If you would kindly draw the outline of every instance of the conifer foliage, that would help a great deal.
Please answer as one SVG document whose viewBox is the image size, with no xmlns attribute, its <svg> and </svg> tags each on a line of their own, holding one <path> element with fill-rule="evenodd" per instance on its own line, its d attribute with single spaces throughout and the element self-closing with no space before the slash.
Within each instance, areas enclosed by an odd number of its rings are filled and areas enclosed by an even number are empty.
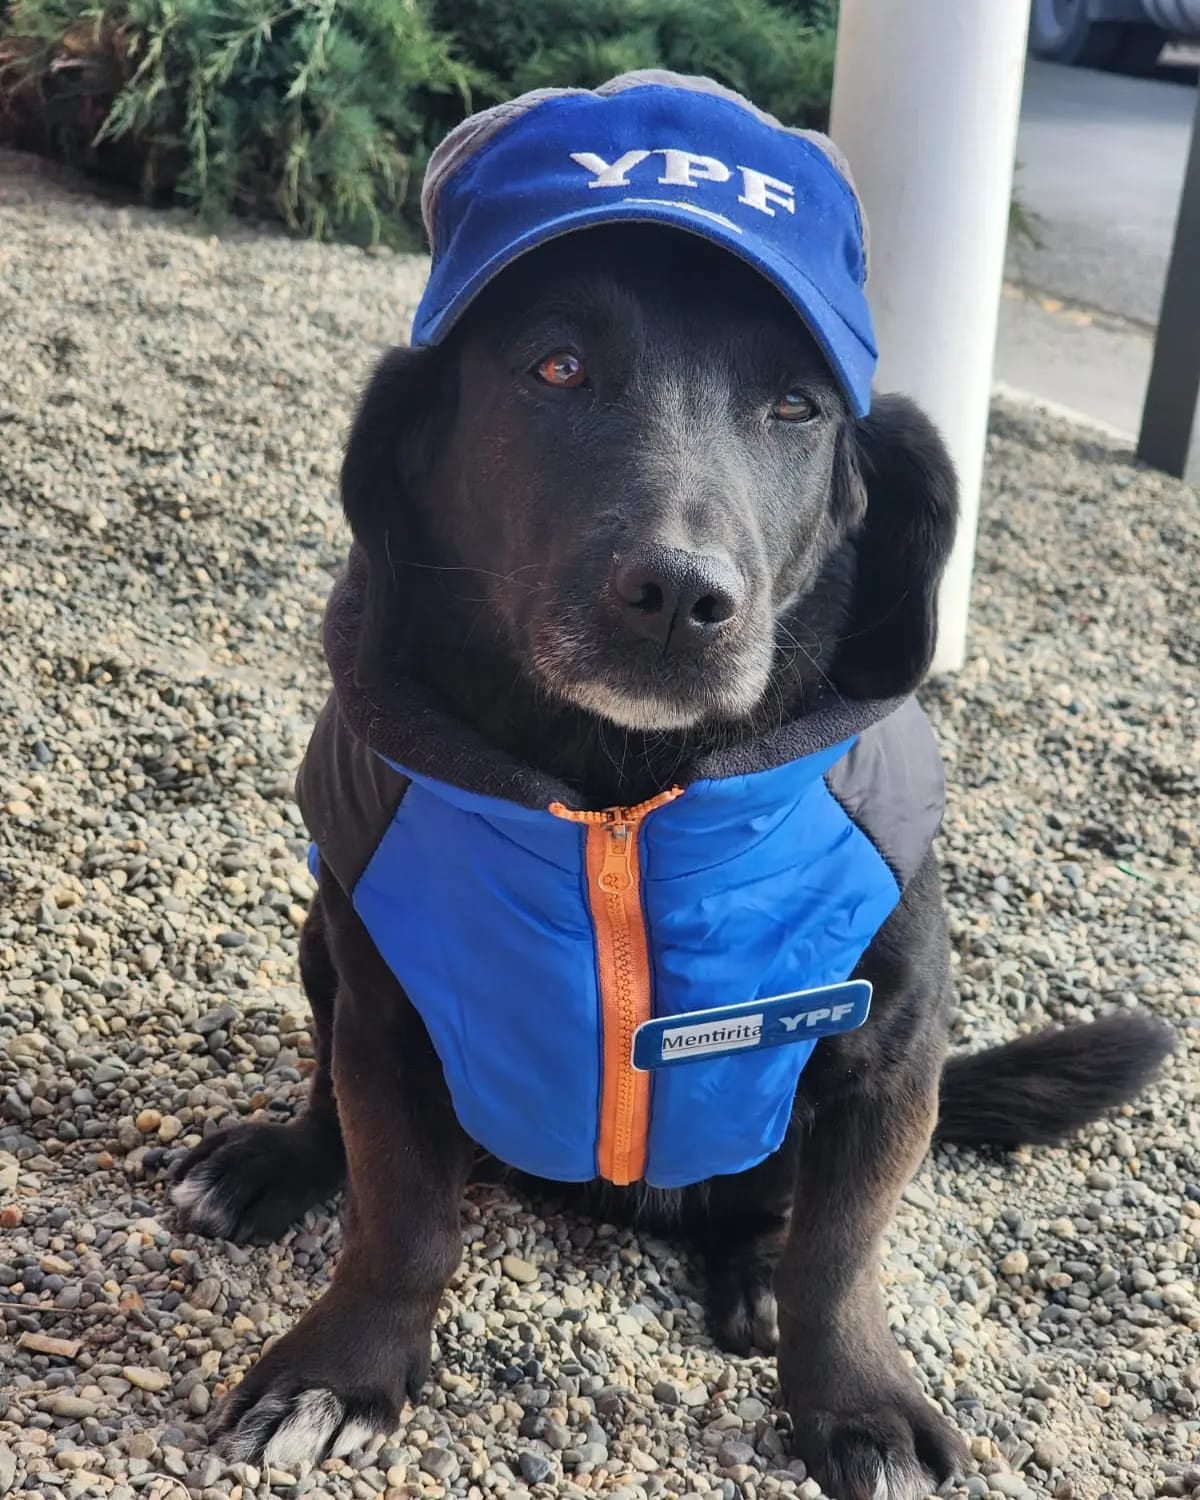
<svg viewBox="0 0 1200 1500">
<path fill-rule="evenodd" d="M 150 201 L 179 201 L 210 220 L 235 212 L 275 217 L 305 236 L 405 245 L 418 241 L 417 187 L 430 149 L 465 114 L 529 88 L 548 84 L 589 86 L 626 69 L 655 66 L 708 74 L 746 94 L 790 124 L 821 124 L 827 108 L 833 61 L 834 0 L 0 0 L 0 142 L 40 151 L 140 188 Z"/>
</svg>

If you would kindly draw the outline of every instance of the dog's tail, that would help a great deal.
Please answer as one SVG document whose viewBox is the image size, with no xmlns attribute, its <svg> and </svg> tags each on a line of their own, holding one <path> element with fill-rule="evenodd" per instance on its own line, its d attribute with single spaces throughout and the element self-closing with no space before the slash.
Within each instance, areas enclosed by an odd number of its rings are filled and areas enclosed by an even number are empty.
<svg viewBox="0 0 1200 1500">
<path fill-rule="evenodd" d="M 936 1141 L 1010 1147 L 1059 1143 L 1106 1110 L 1131 1099 L 1154 1079 L 1175 1043 L 1169 1027 L 1144 1015 L 1120 1013 L 1092 1023 L 1040 1031 L 979 1053 L 949 1058 L 942 1075 Z"/>
</svg>

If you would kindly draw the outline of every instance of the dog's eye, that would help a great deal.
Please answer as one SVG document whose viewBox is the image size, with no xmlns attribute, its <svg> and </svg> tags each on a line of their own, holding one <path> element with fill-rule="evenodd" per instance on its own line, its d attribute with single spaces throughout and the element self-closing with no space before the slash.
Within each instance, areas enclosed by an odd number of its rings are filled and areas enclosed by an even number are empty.
<svg viewBox="0 0 1200 1500">
<path fill-rule="evenodd" d="M 544 383 L 561 389 L 572 389 L 580 387 L 585 384 L 587 377 L 586 367 L 581 359 L 570 351 L 558 350 L 543 359 L 535 366 L 534 374 Z"/>
<path fill-rule="evenodd" d="M 817 408 L 812 400 L 801 391 L 796 389 L 789 389 L 783 393 L 772 409 L 772 415 L 778 419 L 789 422 L 804 422 L 816 415 Z"/>
</svg>

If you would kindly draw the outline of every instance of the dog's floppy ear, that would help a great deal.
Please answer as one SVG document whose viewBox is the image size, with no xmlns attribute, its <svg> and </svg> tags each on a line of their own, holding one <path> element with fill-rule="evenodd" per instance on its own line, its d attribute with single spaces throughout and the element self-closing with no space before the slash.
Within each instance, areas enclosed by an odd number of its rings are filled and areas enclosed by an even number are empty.
<svg viewBox="0 0 1200 1500">
<path fill-rule="evenodd" d="M 897 696 L 914 690 L 928 671 L 936 644 L 939 585 L 952 548 L 957 516 L 957 483 L 952 461 L 936 428 L 910 399 L 895 395 L 876 398 L 870 415 L 853 428 L 853 452 L 839 460 L 838 481 L 845 485 L 858 475 L 866 493 L 865 513 L 851 540 L 856 557 L 851 609 L 835 659 L 833 675 L 844 693 L 861 699 Z"/>
<path fill-rule="evenodd" d="M 444 404 L 440 375 L 442 363 L 437 349 L 394 348 L 385 355 L 376 368 L 362 398 L 350 430 L 341 471 L 341 495 L 344 512 L 368 565 L 367 599 L 357 663 L 359 680 L 368 681 L 382 665 L 382 645 L 390 617 L 389 607 L 397 562 L 421 562 L 428 547 L 420 496 L 423 478 L 431 469 L 439 415 Z"/>
</svg>

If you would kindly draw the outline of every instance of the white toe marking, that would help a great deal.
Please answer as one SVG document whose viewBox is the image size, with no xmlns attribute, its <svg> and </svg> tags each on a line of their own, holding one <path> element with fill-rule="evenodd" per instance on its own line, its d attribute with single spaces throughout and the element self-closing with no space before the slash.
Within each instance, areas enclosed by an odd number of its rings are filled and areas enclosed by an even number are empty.
<svg viewBox="0 0 1200 1500">
<path fill-rule="evenodd" d="M 764 1289 L 755 1294 L 753 1309 L 753 1326 L 755 1342 L 761 1348 L 768 1350 L 776 1348 L 779 1338 L 777 1301 L 772 1291 Z"/>
<path fill-rule="evenodd" d="M 327 1443 L 342 1421 L 344 1408 L 341 1401 L 328 1389 L 315 1388 L 303 1392 L 296 1400 L 290 1413 L 270 1439 L 263 1456 L 266 1464 L 286 1468 L 305 1459 L 315 1464 L 321 1459 Z"/>
<path fill-rule="evenodd" d="M 239 1461 L 258 1465 L 261 1434 L 285 1411 L 286 1404 L 281 1397 L 268 1393 L 243 1416 L 236 1427 L 224 1436 L 220 1446 L 225 1457 L 232 1462 Z"/>
<path fill-rule="evenodd" d="M 186 1177 L 171 1189 L 171 1202 L 177 1207 L 186 1210 L 191 1210 L 207 1193 L 209 1189 L 208 1184 L 201 1180 L 199 1170 L 197 1172 Z"/>
<path fill-rule="evenodd" d="M 338 1435 L 330 1454 L 331 1457 L 343 1457 L 363 1446 L 375 1435 L 375 1429 L 369 1424 L 355 1419 L 346 1422 L 342 1430 Z"/>
<path fill-rule="evenodd" d="M 923 1500 L 930 1492 L 934 1480 L 918 1465 L 885 1463 L 880 1469 L 873 1492 L 872 1500 Z"/>
<path fill-rule="evenodd" d="M 218 1237 L 225 1237 L 233 1230 L 235 1221 L 231 1206 L 222 1196 L 219 1182 L 214 1182 L 205 1162 L 173 1186 L 170 1199 L 174 1205 L 188 1214 L 194 1226 L 201 1232 Z"/>
</svg>

